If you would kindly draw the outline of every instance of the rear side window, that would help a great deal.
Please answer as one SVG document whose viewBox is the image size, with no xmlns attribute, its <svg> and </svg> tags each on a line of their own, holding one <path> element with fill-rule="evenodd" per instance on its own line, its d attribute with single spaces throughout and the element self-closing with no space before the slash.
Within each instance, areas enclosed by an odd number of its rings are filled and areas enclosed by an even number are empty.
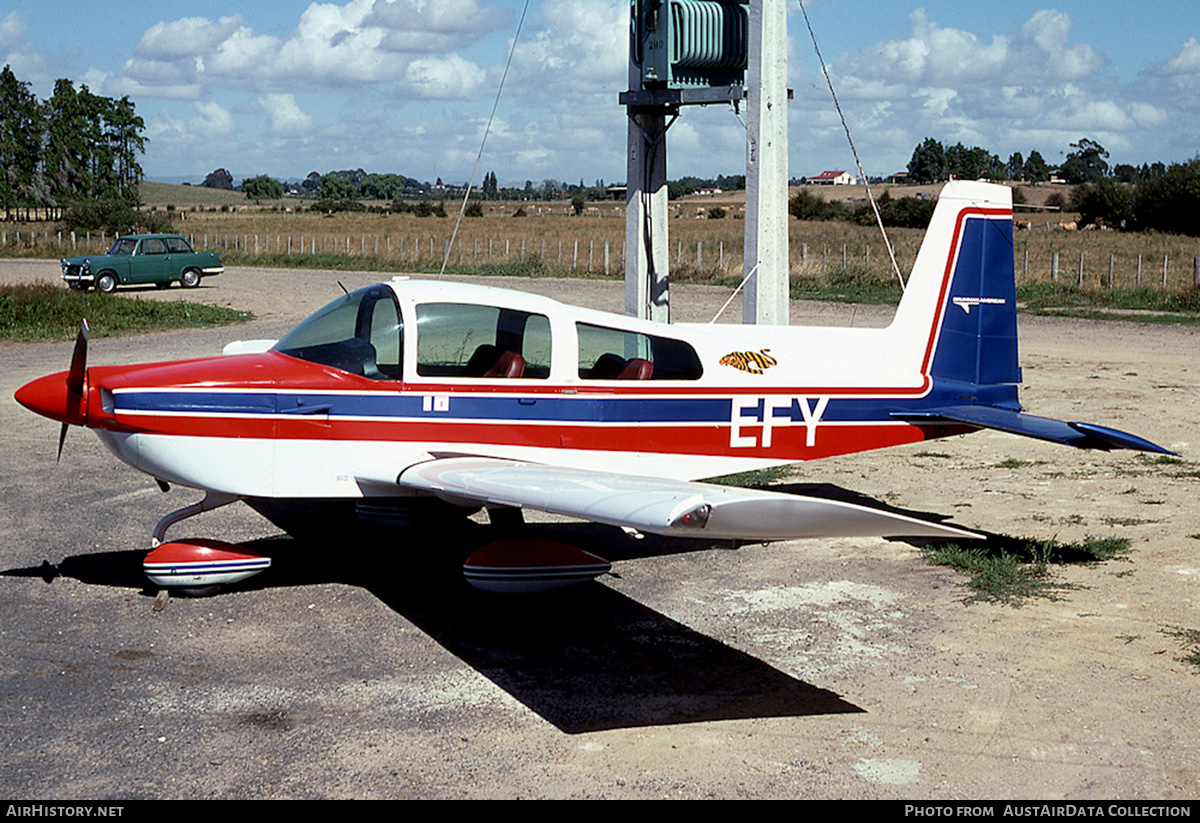
<svg viewBox="0 0 1200 823">
<path fill-rule="evenodd" d="M 182 238 L 174 237 L 164 238 L 165 244 L 168 252 L 177 254 L 180 253 L 194 253 L 187 241 Z"/>
<path fill-rule="evenodd" d="M 702 377 L 703 369 L 698 356 L 690 344 L 674 339 L 596 325 L 577 323 L 579 347 L 578 354 L 578 373 L 580 378 L 598 380 L 694 380 Z"/>
</svg>

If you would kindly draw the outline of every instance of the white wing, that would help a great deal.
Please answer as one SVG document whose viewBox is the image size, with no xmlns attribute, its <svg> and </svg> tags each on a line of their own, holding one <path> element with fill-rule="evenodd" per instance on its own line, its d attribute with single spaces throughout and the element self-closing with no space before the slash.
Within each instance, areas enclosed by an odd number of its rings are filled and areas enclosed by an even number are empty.
<svg viewBox="0 0 1200 823">
<path fill-rule="evenodd" d="M 980 538 L 978 534 L 897 514 L 842 502 L 795 495 L 649 477 L 623 475 L 480 457 L 444 457 L 411 466 L 388 480 L 406 488 L 430 492 L 450 501 L 529 508 L 660 535 L 748 540 L 774 540 L 817 537 L 877 536 L 890 537 Z M 364 482 L 379 483 L 383 477 L 360 477 Z"/>
</svg>

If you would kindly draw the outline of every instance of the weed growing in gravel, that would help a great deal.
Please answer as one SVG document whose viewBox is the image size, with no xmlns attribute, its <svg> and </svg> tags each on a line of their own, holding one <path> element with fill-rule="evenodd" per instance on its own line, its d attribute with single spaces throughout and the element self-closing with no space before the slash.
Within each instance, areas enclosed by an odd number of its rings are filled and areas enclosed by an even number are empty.
<svg viewBox="0 0 1200 823">
<path fill-rule="evenodd" d="M 1019 607 L 1029 598 L 1061 599 L 1062 593 L 1078 586 L 1054 577 L 1052 566 L 1074 564 L 1091 565 L 1125 556 L 1130 550 L 1130 541 L 1126 538 L 1090 536 L 1079 542 L 1072 543 L 1026 538 L 992 537 L 981 546 L 966 547 L 955 543 L 928 546 L 922 550 L 930 564 L 948 566 L 971 576 L 964 585 L 973 592 L 965 602 L 993 602 Z"/>
<path fill-rule="evenodd" d="M 1180 641 L 1183 654 L 1179 659 L 1183 662 L 1195 667 L 1200 671 L 1200 629 L 1172 626 L 1161 628 L 1161 632 Z"/>
</svg>

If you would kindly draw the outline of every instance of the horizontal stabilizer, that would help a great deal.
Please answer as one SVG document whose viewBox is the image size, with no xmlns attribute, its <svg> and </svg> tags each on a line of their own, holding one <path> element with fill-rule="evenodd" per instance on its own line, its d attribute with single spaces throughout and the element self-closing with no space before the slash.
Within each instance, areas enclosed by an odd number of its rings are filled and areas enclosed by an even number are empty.
<svg viewBox="0 0 1200 823">
<path fill-rule="evenodd" d="M 886 511 L 819 498 L 650 477 L 631 476 L 487 458 L 446 457 L 415 465 L 401 472 L 396 482 L 403 487 L 435 493 L 446 500 L 530 508 L 659 535 L 738 540 L 776 540 L 819 537 L 877 536 L 884 537 L 978 538 L 974 533 Z"/>
<path fill-rule="evenodd" d="M 1107 427 L 1081 422 L 1067 422 L 1032 415 L 1017 411 L 989 406 L 972 405 L 930 409 L 919 412 L 893 412 L 892 417 L 914 423 L 960 423 L 1073 446 L 1078 448 L 1107 450 L 1116 449 L 1127 449 L 1167 454 L 1174 453 L 1138 436 Z"/>
</svg>

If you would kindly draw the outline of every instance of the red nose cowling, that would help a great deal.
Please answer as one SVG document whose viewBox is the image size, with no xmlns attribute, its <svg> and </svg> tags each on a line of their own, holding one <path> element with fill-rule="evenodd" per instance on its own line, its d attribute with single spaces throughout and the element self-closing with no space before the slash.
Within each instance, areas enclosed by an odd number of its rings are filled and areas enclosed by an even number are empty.
<svg viewBox="0 0 1200 823">
<path fill-rule="evenodd" d="M 75 425 L 86 425 L 87 411 L 87 384 L 85 379 L 81 392 L 76 392 L 68 387 L 68 372 L 61 372 L 37 379 L 21 387 L 15 394 L 15 398 L 21 405 L 42 416 L 64 423 Z"/>
</svg>

